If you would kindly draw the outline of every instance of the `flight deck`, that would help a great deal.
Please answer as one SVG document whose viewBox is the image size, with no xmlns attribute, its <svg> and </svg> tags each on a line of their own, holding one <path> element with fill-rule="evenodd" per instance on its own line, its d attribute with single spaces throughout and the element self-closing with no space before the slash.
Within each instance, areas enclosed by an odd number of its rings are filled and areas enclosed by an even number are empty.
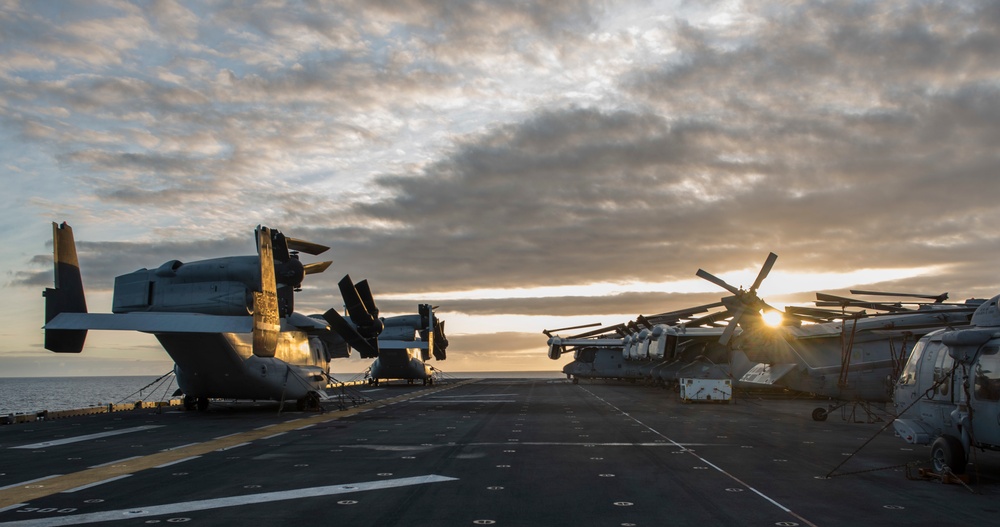
<svg viewBox="0 0 1000 527">
<path fill-rule="evenodd" d="M 650 386 L 602 381 L 574 384 L 562 379 L 473 379 L 444 381 L 431 387 L 398 383 L 357 389 L 371 401 L 342 409 L 329 405 L 325 411 L 279 412 L 277 403 L 212 403 L 205 412 L 166 407 L 0 426 L 0 525 L 38 525 L 186 523 L 192 525 L 338 524 L 356 526 L 566 525 L 611 526 L 696 525 L 810 526 L 983 524 L 995 520 L 1000 489 L 1000 455 L 978 454 L 969 470 L 978 480 L 966 486 L 922 479 L 916 469 L 927 464 L 928 448 L 906 444 L 881 422 L 854 422 L 835 412 L 824 423 L 810 419 L 815 400 L 761 399 L 735 394 L 732 401 L 683 403 L 676 392 Z"/>
</svg>

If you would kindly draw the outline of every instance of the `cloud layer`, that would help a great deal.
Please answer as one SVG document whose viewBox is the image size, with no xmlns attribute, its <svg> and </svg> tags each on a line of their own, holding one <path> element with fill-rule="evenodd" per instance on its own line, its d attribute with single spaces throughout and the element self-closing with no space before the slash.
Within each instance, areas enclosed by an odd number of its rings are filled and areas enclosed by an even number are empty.
<svg viewBox="0 0 1000 527">
<path fill-rule="evenodd" d="M 410 2 L 270 3 L 247 10 L 236 4 L 159 1 L 140 7 L 124 2 L 73 5 L 7 2 L 0 11 L 0 135 L 10 185 L 4 221 L 37 233 L 45 222 L 67 220 L 76 227 L 88 287 L 107 290 L 114 275 L 178 259 L 253 253 L 252 230 L 259 222 L 331 246 L 334 268 L 309 280 L 312 303 L 334 302 L 335 281 L 344 273 L 367 278 L 387 295 L 580 285 L 580 295 L 527 299 L 471 299 L 440 303 L 453 313 L 580 316 L 659 312 L 714 300 L 719 296 L 633 290 L 611 298 L 589 297 L 583 286 L 596 282 L 666 282 L 691 279 L 699 266 L 718 273 L 759 267 L 769 250 L 779 254 L 777 269 L 809 273 L 935 267 L 940 273 L 873 285 L 970 296 L 992 296 L 1000 286 L 994 270 L 1000 251 L 996 146 L 1000 139 L 1000 10 L 994 2 L 860 1 L 788 2 L 542 2 Z M 36 240 L 35 250 L 3 255 L 9 292 L 50 284 L 45 250 Z"/>
</svg>

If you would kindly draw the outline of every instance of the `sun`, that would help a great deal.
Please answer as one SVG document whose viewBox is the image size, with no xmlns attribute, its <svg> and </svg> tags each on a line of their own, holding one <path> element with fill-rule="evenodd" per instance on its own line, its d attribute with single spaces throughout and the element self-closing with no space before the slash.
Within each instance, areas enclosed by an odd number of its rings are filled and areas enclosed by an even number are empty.
<svg viewBox="0 0 1000 527">
<path fill-rule="evenodd" d="M 771 327 L 776 327 L 781 325 L 783 321 L 783 314 L 779 311 L 767 311 L 762 314 L 763 320 L 765 324 Z"/>
</svg>

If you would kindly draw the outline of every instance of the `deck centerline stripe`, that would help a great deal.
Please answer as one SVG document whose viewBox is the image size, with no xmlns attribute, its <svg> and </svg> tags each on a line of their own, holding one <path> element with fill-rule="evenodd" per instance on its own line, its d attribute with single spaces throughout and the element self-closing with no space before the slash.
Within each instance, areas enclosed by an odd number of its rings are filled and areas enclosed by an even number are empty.
<svg viewBox="0 0 1000 527">
<path fill-rule="evenodd" d="M 684 448 L 682 444 L 675 441 L 626 412 L 620 409 L 613 404 L 603 399 L 585 388 L 581 387 L 584 391 L 613 409 L 666 440 L 673 446 L 685 449 L 689 454 L 703 462 L 722 474 L 743 486 L 775 506 L 811 527 L 817 527 L 817 526 L 752 486 L 709 461 L 692 450 Z"/>
</svg>

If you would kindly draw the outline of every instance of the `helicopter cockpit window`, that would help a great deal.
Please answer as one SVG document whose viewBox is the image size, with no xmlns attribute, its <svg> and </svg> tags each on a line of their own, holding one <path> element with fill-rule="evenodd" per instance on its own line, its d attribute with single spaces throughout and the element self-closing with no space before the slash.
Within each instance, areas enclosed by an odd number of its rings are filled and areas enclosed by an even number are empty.
<svg viewBox="0 0 1000 527">
<path fill-rule="evenodd" d="M 954 364 L 954 360 L 948 352 L 941 350 L 935 361 L 933 376 L 934 383 L 938 386 L 936 391 L 942 396 L 948 397 L 952 380 L 948 378 L 952 372 Z"/>
<path fill-rule="evenodd" d="M 923 353 L 925 345 L 925 341 L 921 340 L 915 345 L 905 366 L 901 374 L 899 381 L 899 385 L 908 385 L 915 384 L 917 371 L 920 363 L 920 359 Z"/>
<path fill-rule="evenodd" d="M 983 349 L 975 366 L 975 395 L 976 399 L 981 400 L 1000 401 L 1000 352 L 1000 346 L 990 346 Z"/>
</svg>

